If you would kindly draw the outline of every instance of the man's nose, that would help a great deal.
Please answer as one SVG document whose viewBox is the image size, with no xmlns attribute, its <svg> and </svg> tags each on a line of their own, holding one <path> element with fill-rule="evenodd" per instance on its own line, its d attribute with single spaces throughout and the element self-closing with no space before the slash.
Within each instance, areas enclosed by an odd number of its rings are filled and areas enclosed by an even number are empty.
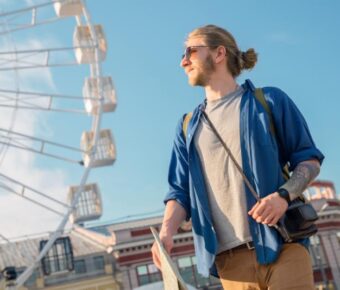
<svg viewBox="0 0 340 290">
<path fill-rule="evenodd" d="M 190 60 L 189 60 L 185 57 L 183 57 L 180 63 L 180 66 L 184 68 L 186 66 L 189 64 L 190 64 Z"/>
</svg>

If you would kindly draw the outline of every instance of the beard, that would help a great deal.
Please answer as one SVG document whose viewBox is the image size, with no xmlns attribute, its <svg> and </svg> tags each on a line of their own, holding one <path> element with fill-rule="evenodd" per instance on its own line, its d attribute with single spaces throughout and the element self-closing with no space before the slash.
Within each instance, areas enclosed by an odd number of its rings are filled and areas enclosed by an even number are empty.
<svg viewBox="0 0 340 290">
<path fill-rule="evenodd" d="M 202 62 L 197 65 L 195 70 L 196 74 L 190 77 L 189 75 L 189 84 L 193 86 L 205 86 L 209 83 L 211 76 L 211 75 L 215 70 L 215 65 L 213 61 L 212 55 L 208 55 L 206 59 Z"/>
</svg>

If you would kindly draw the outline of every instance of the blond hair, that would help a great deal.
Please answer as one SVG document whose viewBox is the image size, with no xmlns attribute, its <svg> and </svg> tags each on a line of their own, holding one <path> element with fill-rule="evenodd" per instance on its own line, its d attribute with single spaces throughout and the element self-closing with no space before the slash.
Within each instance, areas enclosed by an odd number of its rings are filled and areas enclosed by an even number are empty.
<svg viewBox="0 0 340 290">
<path fill-rule="evenodd" d="M 246 52 L 242 52 L 238 47 L 236 42 L 233 36 L 226 30 L 220 27 L 213 25 L 205 25 L 207 26 L 200 27 L 194 30 L 188 35 L 188 39 L 196 37 L 202 37 L 206 44 L 207 45 L 212 47 L 223 46 L 225 47 L 227 55 L 227 67 L 230 72 L 234 78 L 240 75 L 243 70 L 248 69 L 252 69 L 255 65 L 257 61 L 257 54 L 253 48 L 248 49 Z"/>
</svg>

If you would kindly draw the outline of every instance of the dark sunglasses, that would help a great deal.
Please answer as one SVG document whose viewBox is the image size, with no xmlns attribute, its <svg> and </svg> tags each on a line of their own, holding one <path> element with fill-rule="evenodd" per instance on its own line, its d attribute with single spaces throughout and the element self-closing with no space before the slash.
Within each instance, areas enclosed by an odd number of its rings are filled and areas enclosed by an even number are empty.
<svg viewBox="0 0 340 290">
<path fill-rule="evenodd" d="M 187 60 L 189 60 L 191 56 L 191 53 L 197 50 L 194 49 L 202 47 L 209 47 L 214 48 L 218 46 L 211 46 L 203 45 L 199 45 L 197 46 L 192 46 L 186 47 L 186 48 L 183 55 L 182 55 L 181 59 L 183 60 L 185 58 Z"/>
</svg>

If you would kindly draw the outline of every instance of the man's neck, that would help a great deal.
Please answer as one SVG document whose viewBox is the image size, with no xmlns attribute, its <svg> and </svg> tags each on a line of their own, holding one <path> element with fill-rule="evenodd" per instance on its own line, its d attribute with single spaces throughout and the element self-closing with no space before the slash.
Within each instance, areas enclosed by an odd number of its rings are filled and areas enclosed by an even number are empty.
<svg viewBox="0 0 340 290">
<path fill-rule="evenodd" d="M 225 77 L 221 78 L 217 77 L 212 77 L 212 78 L 207 86 L 205 86 L 205 95 L 207 100 L 209 101 L 213 101 L 219 99 L 228 94 L 236 90 L 237 86 L 238 86 L 234 78 L 230 77 Z"/>
</svg>

